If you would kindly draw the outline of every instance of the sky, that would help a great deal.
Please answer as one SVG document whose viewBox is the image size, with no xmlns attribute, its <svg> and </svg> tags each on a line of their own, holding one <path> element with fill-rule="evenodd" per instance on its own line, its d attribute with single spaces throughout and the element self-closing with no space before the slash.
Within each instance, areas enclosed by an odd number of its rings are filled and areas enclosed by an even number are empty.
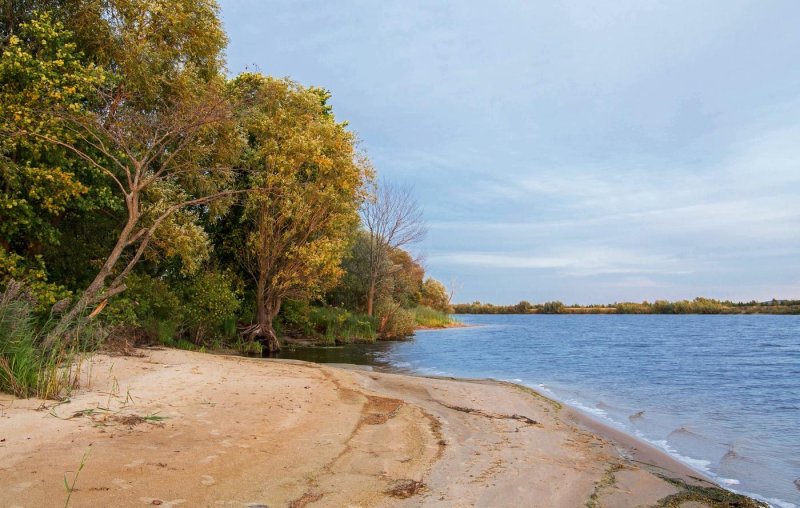
<svg viewBox="0 0 800 508">
<path fill-rule="evenodd" d="M 228 70 L 233 74 L 249 69 L 330 89 L 336 118 L 347 120 L 383 180 L 412 187 L 428 223 L 428 238 L 411 249 L 423 257 L 428 274 L 455 288 L 455 302 L 481 301 L 502 304 L 556 300 L 579 304 L 705 297 L 740 300 L 800 297 L 800 2 L 793 0 L 644 1 L 640 0 L 575 1 L 299 0 L 221 0 L 222 17 L 230 39 L 227 51 Z"/>
</svg>

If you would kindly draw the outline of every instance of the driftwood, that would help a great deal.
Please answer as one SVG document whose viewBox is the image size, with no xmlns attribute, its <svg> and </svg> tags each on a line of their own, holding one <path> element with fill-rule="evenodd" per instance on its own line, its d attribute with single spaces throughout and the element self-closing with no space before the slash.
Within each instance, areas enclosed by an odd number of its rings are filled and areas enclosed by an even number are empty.
<svg viewBox="0 0 800 508">
<path fill-rule="evenodd" d="M 472 414 L 494 419 L 506 419 L 519 421 L 527 425 L 537 425 L 538 422 L 524 415 L 514 414 L 510 415 L 498 413 L 489 412 L 478 409 L 449 405 L 442 402 L 438 402 L 443 406 L 456 411 Z"/>
</svg>

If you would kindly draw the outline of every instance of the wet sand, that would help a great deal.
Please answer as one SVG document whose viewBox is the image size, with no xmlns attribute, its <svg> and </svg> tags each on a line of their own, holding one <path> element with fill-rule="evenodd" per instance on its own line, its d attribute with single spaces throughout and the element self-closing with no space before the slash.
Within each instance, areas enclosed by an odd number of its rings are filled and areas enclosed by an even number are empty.
<svg viewBox="0 0 800 508">
<path fill-rule="evenodd" d="M 704 498 L 706 491 L 728 495 L 672 458 L 523 387 L 501 382 L 418 377 L 320 365 L 288 360 L 258 360 L 171 350 L 136 350 L 140 356 L 94 356 L 83 387 L 64 403 L 12 399 L 0 394 L 0 507 L 63 506 L 67 496 L 64 480 L 71 485 L 83 459 L 84 466 L 75 483 L 69 506 L 409 506 L 509 506 L 558 507 L 712 506 Z"/>
</svg>

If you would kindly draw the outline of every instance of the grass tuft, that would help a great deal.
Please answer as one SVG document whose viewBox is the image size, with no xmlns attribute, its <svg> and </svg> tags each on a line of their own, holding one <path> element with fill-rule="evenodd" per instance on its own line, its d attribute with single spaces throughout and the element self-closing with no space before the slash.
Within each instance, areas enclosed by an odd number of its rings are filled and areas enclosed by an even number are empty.
<svg viewBox="0 0 800 508">
<path fill-rule="evenodd" d="M 40 324 L 33 315 L 33 303 L 26 298 L 21 284 L 11 280 L 0 297 L 0 391 L 24 398 L 35 397 L 46 399 L 57 398 L 70 392 L 77 384 L 80 377 L 84 353 L 80 340 L 70 341 L 68 345 L 58 344 L 46 351 L 39 345 L 46 333 L 48 323 Z M 81 336 L 86 330 L 77 329 L 72 332 L 77 336 Z"/>
<path fill-rule="evenodd" d="M 448 314 L 431 308 L 426 306 L 418 306 L 411 310 L 417 325 L 417 326 L 433 328 L 444 328 L 459 323 Z"/>
</svg>

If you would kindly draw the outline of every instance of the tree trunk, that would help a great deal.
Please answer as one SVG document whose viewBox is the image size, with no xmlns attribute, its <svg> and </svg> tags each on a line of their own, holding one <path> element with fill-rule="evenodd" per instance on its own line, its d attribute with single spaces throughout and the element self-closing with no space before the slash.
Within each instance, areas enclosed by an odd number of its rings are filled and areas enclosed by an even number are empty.
<svg viewBox="0 0 800 508">
<path fill-rule="evenodd" d="M 367 296 L 367 315 L 373 318 L 374 310 L 375 285 L 375 281 L 373 277 L 370 278 L 369 286 Z"/>
<path fill-rule="evenodd" d="M 265 280 L 258 280 L 256 294 L 256 325 L 249 334 L 252 341 L 257 340 L 262 343 L 267 353 L 272 354 L 280 351 L 280 345 L 272 324 L 273 320 L 277 315 L 280 309 L 281 300 L 273 296 L 268 294 Z"/>
<path fill-rule="evenodd" d="M 114 247 L 94 279 L 69 311 L 62 315 L 54 329 L 44 338 L 43 345 L 46 349 L 50 349 L 91 304 L 96 303 L 96 298 L 105 288 L 105 283 L 125 249 L 138 220 L 138 213 L 131 211 L 129 203 L 129 215 L 127 223 L 121 232 Z"/>
</svg>

